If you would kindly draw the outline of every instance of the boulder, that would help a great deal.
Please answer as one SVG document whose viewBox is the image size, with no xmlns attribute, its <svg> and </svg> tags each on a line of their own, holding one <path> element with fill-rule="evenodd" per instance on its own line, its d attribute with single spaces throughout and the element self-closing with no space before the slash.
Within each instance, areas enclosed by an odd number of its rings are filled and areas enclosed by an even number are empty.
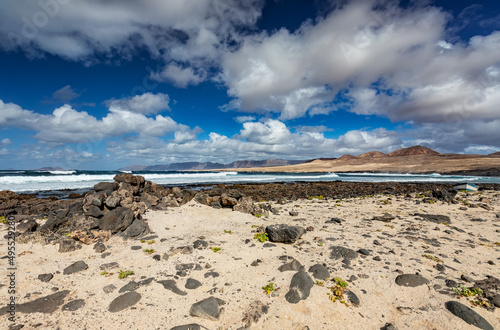
<svg viewBox="0 0 500 330">
<path fill-rule="evenodd" d="M 141 297 L 139 293 L 132 291 L 119 296 L 113 300 L 110 304 L 108 308 L 109 312 L 113 313 L 121 311 L 136 304 L 136 303 L 140 301 Z"/>
<path fill-rule="evenodd" d="M 219 306 L 225 304 L 223 301 L 214 297 L 209 297 L 192 305 L 190 311 L 190 315 L 193 316 L 205 318 L 213 321 L 217 321 L 220 317 L 222 310 Z"/>
<path fill-rule="evenodd" d="M 135 238 L 135 237 L 139 237 L 145 235 L 149 233 L 149 228 L 147 224 L 145 222 L 138 219 L 135 219 L 129 227 L 125 230 L 124 234 L 128 237 Z"/>
<path fill-rule="evenodd" d="M 314 285 L 314 283 L 310 276 L 304 271 L 298 271 L 292 278 L 291 283 L 288 291 L 285 296 L 285 299 L 290 303 L 295 304 L 299 302 L 300 300 L 304 300 L 308 298 L 310 294 L 310 290 Z"/>
<path fill-rule="evenodd" d="M 460 318 L 469 324 L 477 327 L 484 330 L 494 330 L 493 326 L 487 321 L 483 317 L 473 310 L 457 301 L 449 301 L 445 303 L 446 310 L 447 308 L 451 313 Z"/>
<path fill-rule="evenodd" d="M 101 182 L 95 185 L 94 186 L 94 191 L 98 193 L 100 192 L 104 193 L 108 195 L 112 193 L 114 189 L 114 185 L 113 182 Z"/>
<path fill-rule="evenodd" d="M 130 208 L 119 207 L 109 212 L 105 215 L 99 220 L 99 228 L 102 230 L 109 230 L 113 234 L 118 232 L 123 231 L 129 227 L 132 223 L 134 219 L 134 213 Z"/>
<path fill-rule="evenodd" d="M 33 232 L 37 230 L 38 225 L 36 221 L 29 219 L 31 220 L 24 221 L 17 225 L 16 227 L 16 231 L 21 234 L 23 234 L 29 232 Z"/>
<path fill-rule="evenodd" d="M 69 229 L 70 231 L 91 230 L 99 227 L 99 219 L 90 216 L 80 215 L 79 215 L 72 218 L 70 224 Z"/>
<path fill-rule="evenodd" d="M 395 280 L 396 284 L 400 286 L 411 287 L 415 287 L 427 284 L 429 284 L 429 280 L 428 280 L 423 277 L 419 275 L 413 274 L 404 274 L 397 276 Z"/>
<path fill-rule="evenodd" d="M 284 243 L 289 244 L 293 243 L 299 239 L 302 235 L 306 233 L 306 231 L 304 228 L 297 226 L 291 226 L 284 224 L 280 224 L 276 225 L 266 226 L 266 232 L 268 235 L 270 241 L 273 242 Z"/>
</svg>

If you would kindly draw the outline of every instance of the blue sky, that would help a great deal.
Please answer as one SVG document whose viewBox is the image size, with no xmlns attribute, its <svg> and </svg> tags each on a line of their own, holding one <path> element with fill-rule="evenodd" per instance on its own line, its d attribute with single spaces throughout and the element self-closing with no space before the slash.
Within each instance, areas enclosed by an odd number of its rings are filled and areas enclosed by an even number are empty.
<svg viewBox="0 0 500 330">
<path fill-rule="evenodd" d="M 159 164 L 188 161 L 214 161 L 226 163 L 243 159 L 306 159 L 354 154 L 375 150 L 384 152 L 419 144 L 444 152 L 489 154 L 500 150 L 500 4 L 496 1 L 416 1 L 256 0 L 130 1 L 20 0 L 0 2 L 0 168 L 30 169 L 45 166 L 84 169 L 112 169 L 135 164 Z"/>
</svg>

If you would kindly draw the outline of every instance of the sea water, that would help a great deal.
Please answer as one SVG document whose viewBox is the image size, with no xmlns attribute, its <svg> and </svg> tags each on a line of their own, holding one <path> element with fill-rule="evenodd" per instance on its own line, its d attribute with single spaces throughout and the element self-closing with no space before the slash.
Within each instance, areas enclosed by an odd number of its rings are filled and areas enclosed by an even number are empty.
<svg viewBox="0 0 500 330">
<path fill-rule="evenodd" d="M 223 183 L 227 184 L 240 183 L 301 182 L 299 181 L 312 182 L 345 181 L 350 182 L 425 182 L 448 183 L 466 182 L 473 183 L 500 183 L 500 177 L 463 176 L 432 174 L 405 174 L 371 173 L 299 173 L 265 172 L 252 173 L 242 172 L 156 172 L 134 171 L 129 173 L 142 175 L 146 179 L 158 184 L 172 186 L 179 185 L 212 184 Z M 28 193 L 44 191 L 69 190 L 86 190 L 101 182 L 112 182 L 115 175 L 124 173 L 119 171 L 98 171 L 62 170 L 60 171 L 0 171 L 0 190 L 9 190 L 20 193 Z"/>
</svg>

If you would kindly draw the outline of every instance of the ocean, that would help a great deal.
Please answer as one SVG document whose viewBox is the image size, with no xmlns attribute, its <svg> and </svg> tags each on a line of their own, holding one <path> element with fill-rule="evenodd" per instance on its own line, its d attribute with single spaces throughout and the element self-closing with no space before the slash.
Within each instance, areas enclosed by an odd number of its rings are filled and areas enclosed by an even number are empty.
<svg viewBox="0 0 500 330">
<path fill-rule="evenodd" d="M 495 183 L 500 184 L 500 177 L 463 176 L 432 174 L 395 174 L 373 173 L 287 173 L 263 172 L 257 173 L 235 172 L 154 172 L 134 171 L 129 173 L 142 175 L 146 179 L 158 184 L 173 186 L 180 186 L 202 184 L 212 184 L 223 183 L 227 184 L 240 183 L 297 182 L 301 181 L 312 182 L 343 181 L 350 182 L 425 182 L 448 183 L 466 182 L 473 183 Z M 85 191 L 100 182 L 112 182 L 115 175 L 124 172 L 116 171 L 84 171 L 74 170 L 52 171 L 7 171 L 0 171 L 0 190 L 9 190 L 20 193 L 54 192 L 72 190 L 79 192 Z"/>
</svg>

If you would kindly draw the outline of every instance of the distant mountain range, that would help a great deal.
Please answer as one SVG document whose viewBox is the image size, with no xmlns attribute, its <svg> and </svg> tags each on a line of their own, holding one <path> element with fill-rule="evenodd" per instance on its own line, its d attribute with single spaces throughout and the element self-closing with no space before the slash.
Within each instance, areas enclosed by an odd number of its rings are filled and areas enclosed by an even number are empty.
<svg viewBox="0 0 500 330">
<path fill-rule="evenodd" d="M 266 169 L 267 172 L 370 172 L 397 173 L 437 173 L 446 174 L 471 175 L 500 176 L 500 151 L 487 155 L 461 154 L 442 154 L 423 146 L 414 146 L 396 150 L 387 154 L 377 151 L 368 152 L 357 156 L 346 154 L 338 158 L 320 158 L 304 162 L 300 164 L 271 167 Z M 253 168 L 249 168 L 239 169 L 239 171 L 262 171 L 257 167 Z"/>
<path fill-rule="evenodd" d="M 121 168 L 118 171 L 177 171 L 200 170 L 212 170 L 233 168 L 237 169 L 242 168 L 253 168 L 296 165 L 305 162 L 302 160 L 293 160 L 271 159 L 269 160 L 242 160 L 233 162 L 229 164 L 216 163 L 212 162 L 187 162 L 175 163 L 160 165 L 134 165 Z"/>
</svg>

